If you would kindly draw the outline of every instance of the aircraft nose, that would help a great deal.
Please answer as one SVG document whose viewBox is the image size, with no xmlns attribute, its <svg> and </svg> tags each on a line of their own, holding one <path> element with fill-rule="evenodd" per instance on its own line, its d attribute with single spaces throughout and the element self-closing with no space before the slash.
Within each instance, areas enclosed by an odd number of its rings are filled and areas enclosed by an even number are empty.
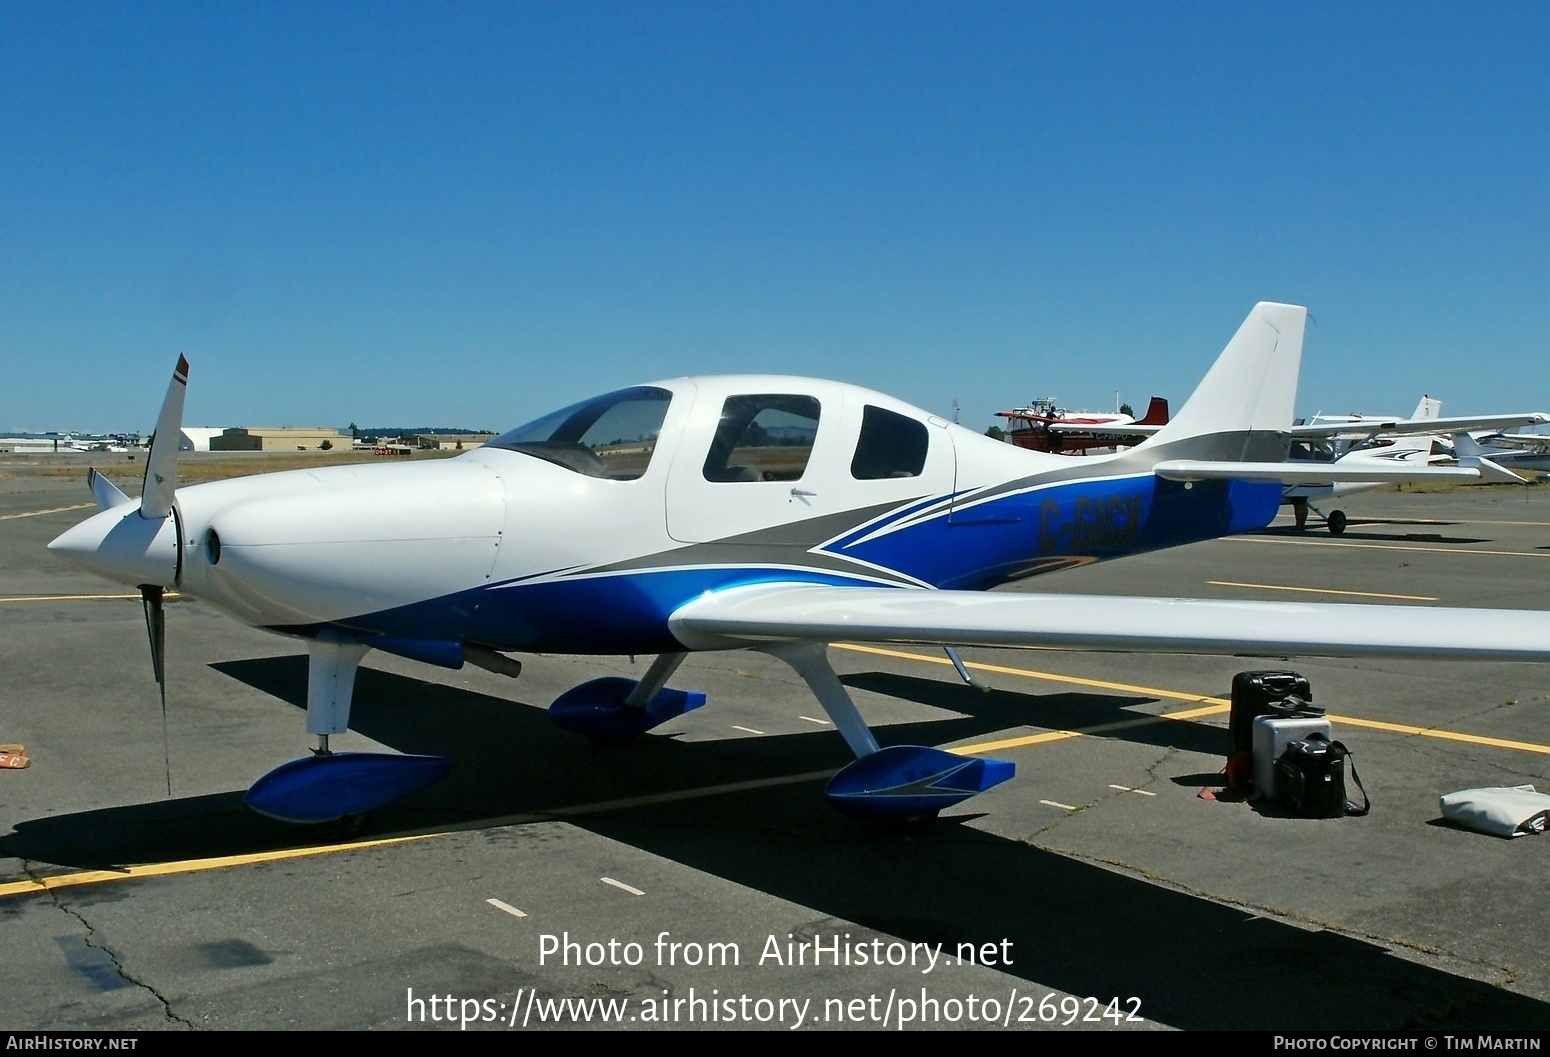
<svg viewBox="0 0 1550 1057">
<path fill-rule="evenodd" d="M 142 517 L 136 504 L 105 510 L 66 531 L 47 545 L 51 551 L 103 577 L 135 586 L 146 584 L 172 586 L 176 582 L 178 570 L 178 533 L 174 517 L 151 519 Z"/>
<path fill-rule="evenodd" d="M 504 496 L 493 474 L 441 464 L 423 471 L 405 466 L 394 474 L 343 474 L 303 482 L 296 488 L 242 499 L 211 512 L 189 551 L 185 576 L 192 591 L 228 607 L 250 622 L 271 626 L 324 623 L 388 610 L 486 584 L 495 559 L 504 518 Z"/>
</svg>

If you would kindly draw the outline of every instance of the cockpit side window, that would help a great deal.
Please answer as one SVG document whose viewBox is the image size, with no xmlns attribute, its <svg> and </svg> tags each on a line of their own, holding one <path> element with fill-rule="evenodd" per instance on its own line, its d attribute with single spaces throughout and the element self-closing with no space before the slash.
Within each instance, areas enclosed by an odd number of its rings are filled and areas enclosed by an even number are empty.
<svg viewBox="0 0 1550 1057">
<path fill-rule="evenodd" d="M 917 477 L 922 473 L 926 460 L 930 436 L 925 424 L 906 416 L 866 404 L 857 447 L 851 465 L 851 476 L 858 480 Z"/>
<path fill-rule="evenodd" d="M 633 480 L 642 476 L 649 466 L 672 395 L 668 390 L 652 387 L 634 387 L 575 404 L 504 434 L 485 445 L 531 455 L 590 476 L 614 480 Z"/>
<path fill-rule="evenodd" d="M 795 481 L 802 477 L 811 455 L 820 415 L 820 401 L 810 396 L 782 394 L 735 395 L 724 402 L 719 424 L 704 465 L 703 473 L 706 480 L 713 482 L 773 481 Z"/>
</svg>

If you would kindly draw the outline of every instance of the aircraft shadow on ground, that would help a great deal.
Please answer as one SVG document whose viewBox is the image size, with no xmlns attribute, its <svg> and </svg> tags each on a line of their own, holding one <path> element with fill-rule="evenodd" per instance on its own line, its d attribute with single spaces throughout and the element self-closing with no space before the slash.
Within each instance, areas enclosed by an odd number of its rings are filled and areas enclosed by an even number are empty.
<svg viewBox="0 0 1550 1057">
<path fill-rule="evenodd" d="M 1013 963 L 1002 970 L 1029 983 L 1013 1016 L 1035 1011 L 1047 988 L 1101 999 L 1139 997 L 1148 1020 L 1186 1029 L 1539 1030 L 1550 1028 L 1550 1005 L 1393 956 L 1379 945 L 1328 931 L 1311 931 L 972 828 L 960 816 L 913 837 L 888 836 L 833 812 L 821 796 L 819 778 L 723 792 L 714 787 L 806 774 L 843 765 L 850 758 L 835 731 L 690 743 L 671 737 L 646 737 L 627 747 L 591 746 L 558 729 L 536 707 L 362 668 L 352 727 L 395 750 L 448 755 L 454 773 L 437 786 L 368 816 L 362 838 L 440 827 L 478 828 L 523 813 L 618 801 L 625 806 L 565 815 L 568 823 L 813 911 L 804 921 L 770 921 L 770 932 L 783 942 L 787 932 L 868 939 L 869 931 L 914 943 L 1010 943 Z M 5 840 L 5 853 L 36 861 L 81 867 L 226 855 L 298 846 L 297 830 L 247 813 L 235 792 L 27 821 Z M 1006 730 L 1013 701 L 1021 724 L 1059 718 L 1080 707 L 1092 724 L 1094 707 L 1124 714 L 1127 699 L 1073 694 L 1038 698 L 938 684 L 912 692 L 966 715 L 886 728 L 888 742 L 946 743 Z M 285 657 L 215 665 L 223 672 L 301 708 L 305 698 L 305 659 Z M 937 997 L 966 994 L 945 965 L 919 982 Z M 853 686 L 911 691 L 917 681 L 871 673 L 848 677 Z M 71 890 L 73 902 L 118 898 L 109 888 Z M 1148 725 L 1125 729 L 1119 737 L 1150 736 Z"/>
<path fill-rule="evenodd" d="M 1319 526 L 1300 531 L 1293 526 L 1274 526 L 1246 534 L 1252 536 L 1272 536 L 1286 538 L 1305 538 L 1326 541 L 1424 542 L 1434 544 L 1474 544 L 1491 542 L 1490 538 L 1456 536 L 1433 532 L 1412 532 L 1402 533 L 1363 531 L 1356 530 L 1363 522 L 1352 518 L 1343 534 L 1336 535 Z M 1371 523 L 1375 525 L 1391 525 L 1395 522 L 1384 521 Z M 1425 522 L 1427 526 L 1445 525 L 1449 523 Z"/>
<path fill-rule="evenodd" d="M 920 677 L 880 672 L 841 676 L 846 686 L 970 715 L 989 722 L 998 736 L 1018 727 L 1031 727 L 1043 730 L 1088 730 L 1112 724 L 1128 725 L 1100 732 L 1105 736 L 1160 747 L 1177 747 L 1196 752 L 1226 756 L 1226 735 L 1221 727 L 1203 723 L 1163 720 L 1136 707 L 1154 703 L 1157 698 L 1109 693 L 1060 692 L 1049 694 L 1029 694 L 992 688 L 987 690 Z"/>
</svg>

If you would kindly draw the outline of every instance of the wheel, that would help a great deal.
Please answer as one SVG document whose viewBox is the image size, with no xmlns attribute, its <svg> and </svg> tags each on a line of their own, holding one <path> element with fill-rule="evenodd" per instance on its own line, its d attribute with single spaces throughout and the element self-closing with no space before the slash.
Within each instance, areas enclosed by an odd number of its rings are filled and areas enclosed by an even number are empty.
<svg viewBox="0 0 1550 1057">
<path fill-rule="evenodd" d="M 1330 512 L 1327 519 L 1328 527 L 1331 534 L 1340 535 L 1345 531 L 1347 524 L 1347 516 L 1342 510 L 1335 510 Z"/>
<path fill-rule="evenodd" d="M 870 820 L 873 827 L 882 834 L 889 836 L 909 836 L 925 833 L 933 827 L 940 811 L 932 810 L 927 812 L 905 818 L 879 819 Z"/>
</svg>

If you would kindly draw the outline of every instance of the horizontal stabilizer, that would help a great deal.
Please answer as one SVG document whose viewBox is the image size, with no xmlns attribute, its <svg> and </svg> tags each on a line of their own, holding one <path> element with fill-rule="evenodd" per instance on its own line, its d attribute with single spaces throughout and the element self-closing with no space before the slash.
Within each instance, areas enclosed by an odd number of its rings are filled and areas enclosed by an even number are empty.
<svg viewBox="0 0 1550 1057">
<path fill-rule="evenodd" d="M 1527 483 L 1521 477 L 1491 459 L 1481 446 L 1466 432 L 1460 432 L 1453 437 L 1455 455 L 1460 467 L 1476 469 L 1484 480 L 1492 480 L 1504 483 Z"/>
<path fill-rule="evenodd" d="M 1488 478 L 1480 467 L 1440 467 L 1398 464 L 1381 466 L 1363 462 L 1344 465 L 1340 462 L 1311 464 L 1294 462 L 1273 463 L 1173 460 L 1157 464 L 1153 472 L 1166 479 L 1181 481 L 1221 480 L 1226 479 L 1276 481 L 1287 484 L 1358 483 L 1395 483 L 1429 481 L 1447 481 L 1473 483 Z"/>
</svg>

